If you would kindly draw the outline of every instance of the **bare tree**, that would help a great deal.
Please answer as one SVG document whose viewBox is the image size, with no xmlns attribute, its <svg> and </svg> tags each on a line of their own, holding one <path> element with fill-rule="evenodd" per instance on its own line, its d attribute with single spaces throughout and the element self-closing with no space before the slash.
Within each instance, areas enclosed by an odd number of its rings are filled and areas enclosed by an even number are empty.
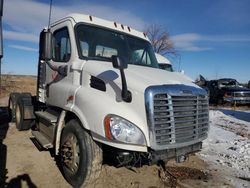
<svg viewBox="0 0 250 188">
<path fill-rule="evenodd" d="M 155 52 L 160 54 L 163 55 L 175 55 L 176 57 L 177 53 L 176 50 L 175 50 L 173 42 L 171 40 L 168 32 L 164 30 L 164 28 L 160 25 L 155 24 L 151 24 L 145 28 L 145 34 L 147 35 L 151 42 L 154 50 Z"/>
</svg>

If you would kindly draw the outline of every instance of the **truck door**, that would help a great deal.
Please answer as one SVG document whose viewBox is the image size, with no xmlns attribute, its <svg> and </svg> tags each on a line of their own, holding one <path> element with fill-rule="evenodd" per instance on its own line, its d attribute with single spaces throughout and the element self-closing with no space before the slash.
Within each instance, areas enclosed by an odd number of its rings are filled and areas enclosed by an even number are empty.
<svg viewBox="0 0 250 188">
<path fill-rule="evenodd" d="M 71 38 L 74 36 L 70 36 L 70 32 L 72 32 L 72 27 L 69 21 L 65 21 L 60 24 L 55 26 L 51 30 L 53 34 L 53 38 L 52 42 L 53 50 L 52 61 L 51 59 L 50 65 L 55 68 L 59 67 L 64 70 L 65 70 L 65 74 L 60 74 L 60 72 L 54 70 L 48 65 L 46 65 L 46 79 L 45 83 L 46 87 L 46 104 L 63 108 L 67 103 L 68 94 L 71 86 L 72 86 L 72 76 L 70 70 L 71 63 L 72 57 L 72 43 Z"/>
</svg>

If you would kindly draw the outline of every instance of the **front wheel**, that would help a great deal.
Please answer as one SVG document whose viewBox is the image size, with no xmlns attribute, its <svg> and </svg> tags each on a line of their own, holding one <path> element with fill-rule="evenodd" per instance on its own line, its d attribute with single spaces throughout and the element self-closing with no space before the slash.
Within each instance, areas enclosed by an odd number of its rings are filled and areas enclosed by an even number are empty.
<svg viewBox="0 0 250 188">
<path fill-rule="evenodd" d="M 73 119 L 66 123 L 65 129 L 63 129 L 60 146 L 60 158 L 63 174 L 65 178 L 68 182 L 70 184 L 74 187 L 84 187 L 91 184 L 95 182 L 99 175 L 101 170 L 103 156 L 102 158 L 102 149 L 98 144 L 94 142 L 91 136 L 82 128 L 80 124 L 77 120 Z"/>
</svg>

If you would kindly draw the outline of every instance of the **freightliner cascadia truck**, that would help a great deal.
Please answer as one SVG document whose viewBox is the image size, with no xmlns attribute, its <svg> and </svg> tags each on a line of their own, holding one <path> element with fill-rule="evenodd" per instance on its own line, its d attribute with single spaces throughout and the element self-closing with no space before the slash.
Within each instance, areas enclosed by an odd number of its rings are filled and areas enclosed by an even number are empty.
<svg viewBox="0 0 250 188">
<path fill-rule="evenodd" d="M 63 174 L 68 183 L 75 187 L 91 185 L 99 175 L 103 161 L 104 156 L 116 156 L 122 166 L 142 158 L 152 164 L 174 158 L 179 162 L 183 160 L 191 153 L 201 150 L 203 140 L 207 138 L 209 125 L 208 98 L 206 91 L 196 85 L 180 73 L 164 71 L 160 69 L 150 42 L 145 34 L 125 25 L 82 14 L 72 14 L 51 24 L 40 32 L 37 90 L 37 96 L 32 96 L 28 93 L 11 93 L 9 101 L 10 112 L 18 130 L 26 130 L 31 129 L 34 138 L 41 147 L 54 151 L 55 156 L 59 158 Z"/>
</svg>

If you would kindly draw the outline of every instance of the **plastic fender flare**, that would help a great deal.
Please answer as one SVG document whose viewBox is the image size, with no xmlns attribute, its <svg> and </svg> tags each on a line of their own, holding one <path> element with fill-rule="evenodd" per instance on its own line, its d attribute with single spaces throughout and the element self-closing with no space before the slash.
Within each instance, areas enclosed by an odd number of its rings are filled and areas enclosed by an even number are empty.
<svg viewBox="0 0 250 188">
<path fill-rule="evenodd" d="M 58 155 L 59 155 L 59 151 L 61 138 L 61 134 L 63 129 L 65 125 L 65 121 L 64 121 L 66 116 L 66 112 L 67 111 L 63 110 L 60 115 L 59 118 L 57 125 L 56 133 L 55 138 L 56 138 L 55 141 L 55 154 Z"/>
<path fill-rule="evenodd" d="M 61 135 L 62 131 L 65 126 L 65 119 L 67 112 L 66 110 L 63 110 L 60 115 L 58 120 L 55 136 L 55 154 L 58 155 L 59 153 L 60 143 L 61 139 Z M 85 126 L 84 127 L 86 121 L 82 121 L 82 120 L 77 113 L 76 114 L 74 110 L 72 111 L 71 111 L 79 120 L 80 121 L 83 128 L 89 130 L 89 128 Z"/>
</svg>

